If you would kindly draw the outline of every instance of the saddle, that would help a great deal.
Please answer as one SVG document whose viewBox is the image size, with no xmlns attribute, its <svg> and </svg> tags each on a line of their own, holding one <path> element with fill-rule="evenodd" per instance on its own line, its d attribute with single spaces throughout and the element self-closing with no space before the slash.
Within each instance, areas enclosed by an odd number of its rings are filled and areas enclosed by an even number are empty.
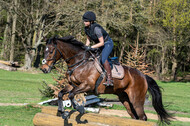
<svg viewBox="0 0 190 126">
<path fill-rule="evenodd" d="M 122 79 L 124 76 L 124 69 L 120 63 L 119 62 L 117 57 L 113 57 L 108 60 L 110 64 L 111 68 L 112 76 L 113 78 Z M 100 61 L 100 57 L 96 58 L 95 57 L 94 64 L 99 73 L 101 73 L 105 71 L 103 67 L 103 66 Z"/>
</svg>

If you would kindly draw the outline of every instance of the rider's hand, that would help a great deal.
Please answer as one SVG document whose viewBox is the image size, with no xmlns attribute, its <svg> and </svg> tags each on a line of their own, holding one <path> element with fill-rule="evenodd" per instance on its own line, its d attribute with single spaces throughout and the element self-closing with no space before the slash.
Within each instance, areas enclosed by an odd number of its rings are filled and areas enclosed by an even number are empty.
<svg viewBox="0 0 190 126">
<path fill-rule="evenodd" d="M 86 51 L 90 51 L 92 48 L 89 46 L 84 46 L 84 47 Z"/>
<path fill-rule="evenodd" d="M 91 48 L 91 51 L 94 52 L 98 50 L 97 48 Z"/>
</svg>

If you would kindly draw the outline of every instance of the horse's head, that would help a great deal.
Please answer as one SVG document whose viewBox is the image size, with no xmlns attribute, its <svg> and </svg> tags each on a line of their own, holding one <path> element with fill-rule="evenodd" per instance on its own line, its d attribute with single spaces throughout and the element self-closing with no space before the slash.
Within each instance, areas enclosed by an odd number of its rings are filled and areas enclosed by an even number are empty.
<svg viewBox="0 0 190 126">
<path fill-rule="evenodd" d="M 84 45 L 83 43 L 78 41 L 72 36 L 68 36 L 61 38 L 55 37 L 48 39 L 46 43 L 46 46 L 44 54 L 45 57 L 44 58 L 42 61 L 42 65 L 41 70 L 45 73 L 49 73 L 56 62 L 57 61 L 61 58 L 63 58 L 66 63 L 67 63 L 68 67 L 71 66 L 73 66 L 73 64 L 78 64 L 77 62 L 83 61 L 86 56 L 86 52 L 84 49 Z"/>
<path fill-rule="evenodd" d="M 58 47 L 57 45 L 57 41 L 56 38 L 50 38 L 52 39 L 48 39 L 46 43 L 46 47 L 44 53 L 44 60 L 43 58 L 42 63 L 41 70 L 45 73 L 49 73 L 56 62 L 57 61 L 61 58 L 62 54 L 62 53 Z"/>
</svg>

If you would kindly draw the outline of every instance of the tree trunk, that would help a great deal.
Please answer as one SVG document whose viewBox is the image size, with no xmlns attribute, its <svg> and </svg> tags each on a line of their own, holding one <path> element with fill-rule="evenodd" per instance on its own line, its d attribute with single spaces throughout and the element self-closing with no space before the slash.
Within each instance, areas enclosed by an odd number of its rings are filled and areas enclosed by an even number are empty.
<svg viewBox="0 0 190 126">
<path fill-rule="evenodd" d="M 154 0 L 154 5 L 153 12 L 153 16 L 155 19 L 156 7 L 156 0 Z"/>
<path fill-rule="evenodd" d="M 29 50 L 31 51 L 26 52 L 25 57 L 25 69 L 28 69 L 32 68 L 32 62 L 34 61 L 35 57 L 38 58 L 40 58 L 36 56 L 37 54 L 35 50 L 37 50 L 37 49 L 41 43 L 41 41 L 43 37 L 43 29 L 45 22 L 45 21 L 44 19 L 41 23 L 37 21 L 37 22 L 35 23 L 40 24 L 39 28 L 35 28 L 37 29 L 34 31 L 33 37 L 31 37 L 31 35 L 27 38 L 30 38 L 26 41 L 28 41 L 28 44 L 30 44 L 32 48 L 32 49 Z M 31 43 L 31 38 L 33 38 L 32 42 Z"/>
<path fill-rule="evenodd" d="M 32 65 L 31 56 L 28 50 L 25 54 L 25 64 L 24 69 L 30 69 Z"/>
<path fill-rule="evenodd" d="M 173 49 L 173 53 L 172 66 L 172 72 L 173 80 L 176 81 L 177 79 L 177 65 L 176 52 L 176 46 L 174 46 Z"/>
<path fill-rule="evenodd" d="M 6 61 L 8 56 L 7 57 L 6 52 L 8 44 L 7 37 L 10 30 L 10 13 L 8 10 L 7 15 L 7 20 L 4 32 L 3 40 L 2 44 L 2 48 L 0 56 L 1 58 L 5 57 L 4 58 Z"/>
<path fill-rule="evenodd" d="M 13 18 L 12 31 L 11 40 L 11 44 L 10 57 L 10 62 L 13 62 L 14 60 L 14 54 L 15 40 L 16 26 L 17 19 L 17 15 L 18 14 L 14 13 Z M 15 9 L 16 11 L 17 4 L 17 0 L 14 0 L 14 6 L 16 6 Z"/>
<path fill-rule="evenodd" d="M 157 61 L 156 70 L 156 74 L 158 78 L 159 81 L 161 79 L 160 72 L 160 63 L 158 59 Z"/>
<path fill-rule="evenodd" d="M 135 55 L 136 57 L 139 49 L 139 30 L 137 33 L 136 46 L 136 53 Z"/>
<path fill-rule="evenodd" d="M 166 47 L 164 46 L 163 45 L 162 50 L 161 63 L 162 72 L 160 73 L 165 74 L 166 74 L 167 70 L 167 64 L 165 59 L 166 57 Z"/>
<path fill-rule="evenodd" d="M 120 61 L 121 63 L 123 55 L 125 47 L 125 45 L 126 45 L 124 41 L 122 43 L 122 48 L 120 52 L 119 62 Z"/>
<path fill-rule="evenodd" d="M 176 57 L 177 59 L 177 54 L 176 45 L 177 47 L 176 42 L 176 25 L 175 27 L 176 17 L 175 11 L 174 9 L 173 16 L 174 16 L 173 19 L 173 25 L 174 23 L 173 30 L 173 39 L 174 43 L 173 50 L 173 55 L 172 59 L 173 57 L 172 62 L 172 72 L 173 80 L 176 81 L 177 79 L 177 61 Z"/>
<path fill-rule="evenodd" d="M 149 13 L 150 17 L 152 13 L 152 2 L 153 4 L 152 0 L 150 0 L 149 9 Z M 151 22 L 149 18 L 148 21 L 148 23 L 151 27 Z"/>
<path fill-rule="evenodd" d="M 32 65 L 32 50 L 33 52 L 32 47 L 33 49 L 32 44 L 32 33 L 30 32 L 28 36 L 27 37 L 26 43 L 27 43 L 25 50 L 26 50 L 25 57 L 24 69 L 31 69 Z M 28 17 L 27 22 L 27 26 L 29 26 L 29 31 L 31 31 L 32 26 L 31 22 L 30 24 L 30 20 Z"/>
<path fill-rule="evenodd" d="M 26 52 L 25 54 L 25 58 L 24 69 L 31 69 L 32 67 L 32 63 L 33 59 L 32 57 L 33 47 L 33 43 L 35 43 L 36 39 L 36 31 L 38 23 L 36 23 L 35 28 L 34 34 L 32 38 L 32 33 L 31 33 L 33 25 L 32 24 L 30 21 L 30 18 L 28 18 L 27 21 L 27 25 L 29 29 L 28 31 L 30 32 L 28 36 L 27 37 L 27 45 L 25 47 Z M 33 7 L 31 7 L 30 14 L 33 15 Z M 38 20 L 38 9 L 36 14 L 37 22 Z M 33 0 L 31 3 L 33 4 Z M 33 37 L 33 41 L 32 39 Z"/>
<path fill-rule="evenodd" d="M 37 68 L 39 67 L 41 55 L 40 53 L 42 49 L 42 48 L 41 44 L 39 47 L 38 45 L 37 54 L 34 64 L 34 67 Z"/>
<path fill-rule="evenodd" d="M 122 47 L 120 53 L 119 61 L 121 62 L 123 58 L 123 55 L 125 48 L 127 42 L 123 40 L 122 43 Z M 128 36 L 124 35 L 124 39 L 127 40 L 126 37 Z"/>
<path fill-rule="evenodd" d="M 133 13 L 133 6 L 131 1 L 130 15 L 130 22 L 132 22 L 133 16 L 132 11 Z"/>
<path fill-rule="evenodd" d="M 28 36 L 27 40 L 27 44 L 28 46 L 26 50 L 25 59 L 25 64 L 24 68 L 27 69 L 31 69 L 32 65 L 32 58 L 31 51 L 32 53 L 31 42 L 31 32 Z M 29 46 L 30 46 L 30 47 L 29 48 Z"/>
</svg>

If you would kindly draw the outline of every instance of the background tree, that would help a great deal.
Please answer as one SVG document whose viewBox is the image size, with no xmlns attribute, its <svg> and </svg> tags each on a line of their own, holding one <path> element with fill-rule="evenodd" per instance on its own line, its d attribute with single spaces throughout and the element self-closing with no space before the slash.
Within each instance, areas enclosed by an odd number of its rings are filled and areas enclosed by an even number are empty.
<svg viewBox="0 0 190 126">
<path fill-rule="evenodd" d="M 183 33 L 186 32 L 187 28 L 189 27 L 190 21 L 190 15 L 189 2 L 186 0 L 162 0 L 161 3 L 161 8 L 164 15 L 163 18 L 163 26 L 166 27 L 171 35 L 172 40 L 171 38 L 170 44 L 172 47 L 172 71 L 173 79 L 176 80 L 177 68 L 179 66 L 178 63 L 178 56 L 180 55 L 180 51 L 185 45 L 183 44 L 187 42 L 186 38 L 184 42 L 183 35 Z"/>
<path fill-rule="evenodd" d="M 12 1 L 12 3 L 13 13 L 12 11 L 13 15 L 13 17 L 12 21 L 13 19 L 12 26 L 11 41 L 10 57 L 10 62 L 13 62 L 14 58 L 14 54 L 15 44 L 15 37 L 16 31 L 17 17 L 17 13 L 16 12 L 18 8 L 19 7 L 18 2 L 19 1 L 16 0 Z"/>
<path fill-rule="evenodd" d="M 0 57 L 5 60 L 8 60 L 9 54 L 10 52 L 8 51 L 9 49 L 10 44 L 9 44 L 11 32 L 11 10 L 12 6 L 10 5 L 11 6 L 6 5 L 9 3 L 5 3 L 1 1 L 0 1 L 1 3 L 1 7 L 0 5 L 1 9 L 0 11 L 1 15 L 1 27 L 2 25 L 1 30 L 1 36 L 4 36 L 2 37 L 1 50 Z M 4 19 L 6 20 L 3 20 Z"/>
<path fill-rule="evenodd" d="M 129 45 L 138 49 L 142 49 L 144 53 L 144 63 L 148 64 L 150 63 L 156 74 L 160 79 L 167 75 L 172 75 L 174 80 L 182 71 L 188 73 L 190 69 L 190 51 L 189 46 L 190 20 L 189 16 L 190 12 L 190 3 L 186 0 L 134 0 L 66 0 L 31 0 L 23 1 L 19 0 L 13 1 L 7 0 L 0 0 L 0 11 L 1 15 L 0 28 L 0 36 L 2 39 L 0 45 L 1 59 L 10 60 L 11 46 L 15 49 L 12 57 L 14 62 L 15 59 L 21 63 L 24 69 L 29 69 L 34 66 L 38 68 L 40 60 L 40 56 L 43 55 L 43 46 L 44 48 L 43 38 L 48 38 L 57 35 L 61 36 L 72 35 L 82 42 L 86 42 L 86 36 L 84 32 L 84 25 L 82 19 L 82 15 L 88 10 L 94 11 L 97 16 L 97 23 L 101 24 L 106 30 L 114 41 L 114 47 L 112 56 L 118 56 L 120 61 L 125 62 L 125 57 L 129 52 L 133 51 Z M 17 15 L 15 29 L 14 33 L 13 28 L 14 15 Z M 15 35 L 14 41 L 14 44 L 10 44 L 12 35 Z M 15 1 L 17 1 L 17 6 L 15 6 Z"/>
</svg>

